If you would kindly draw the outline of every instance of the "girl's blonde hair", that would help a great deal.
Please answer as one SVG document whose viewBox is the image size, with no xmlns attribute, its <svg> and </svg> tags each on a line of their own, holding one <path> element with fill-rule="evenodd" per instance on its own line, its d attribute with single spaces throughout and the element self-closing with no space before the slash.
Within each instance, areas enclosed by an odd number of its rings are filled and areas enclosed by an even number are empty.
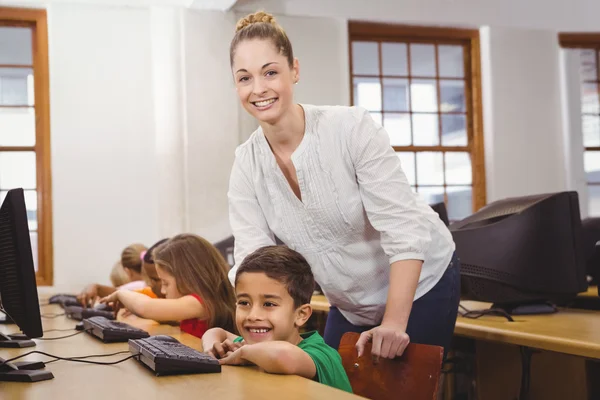
<svg viewBox="0 0 600 400">
<path fill-rule="evenodd" d="M 123 267 L 120 261 L 117 261 L 114 265 L 111 271 L 110 276 L 110 281 L 114 287 L 118 287 L 130 282 L 130 280 Z"/>
<path fill-rule="evenodd" d="M 124 268 L 130 269 L 141 274 L 142 270 L 142 259 L 143 255 L 147 249 L 144 245 L 136 243 L 128 246 L 122 251 L 121 258 L 121 263 Z"/>
<path fill-rule="evenodd" d="M 235 35 L 230 44 L 230 64 L 232 67 L 235 53 L 237 47 L 242 41 L 255 39 L 270 40 L 280 54 L 286 57 L 290 68 L 293 66 L 294 59 L 292 45 L 285 31 L 276 21 L 272 14 L 261 11 L 259 11 L 241 18 L 237 23 Z"/>
<path fill-rule="evenodd" d="M 178 291 L 183 295 L 196 294 L 201 297 L 209 315 L 208 322 L 209 328 L 219 327 L 229 331 L 235 331 L 235 297 L 233 288 L 227 277 L 229 266 L 220 253 L 210 242 L 194 234 L 180 234 L 170 239 L 155 249 L 152 254 L 156 265 L 174 277 Z"/>
</svg>

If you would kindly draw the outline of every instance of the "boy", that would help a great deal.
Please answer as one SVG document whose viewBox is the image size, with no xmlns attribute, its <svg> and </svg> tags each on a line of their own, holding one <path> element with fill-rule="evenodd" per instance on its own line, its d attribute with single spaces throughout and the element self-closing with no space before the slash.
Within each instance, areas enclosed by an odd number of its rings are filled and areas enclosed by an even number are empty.
<svg viewBox="0 0 600 400">
<path fill-rule="evenodd" d="M 237 303 L 236 314 L 236 325 L 241 337 L 219 328 L 210 329 L 203 336 L 203 349 L 226 365 L 236 365 L 253 364 L 269 373 L 299 375 L 342 390 L 352 392 L 350 384 L 342 365 L 341 358 L 337 351 L 326 344 L 317 331 L 299 334 L 299 328 L 304 325 L 312 313 L 310 302 L 315 282 L 310 266 L 301 254 L 284 246 L 268 246 L 259 249 L 246 257 L 238 269 L 235 281 L 235 287 Z"/>
</svg>

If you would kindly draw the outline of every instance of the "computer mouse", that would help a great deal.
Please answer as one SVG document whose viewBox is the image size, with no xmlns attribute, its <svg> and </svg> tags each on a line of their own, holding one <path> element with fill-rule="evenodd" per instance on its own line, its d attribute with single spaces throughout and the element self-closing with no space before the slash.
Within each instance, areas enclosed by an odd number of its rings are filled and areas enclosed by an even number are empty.
<svg viewBox="0 0 600 400">
<path fill-rule="evenodd" d="M 156 336 L 151 336 L 149 339 L 157 340 L 167 342 L 173 342 L 178 343 L 180 342 L 176 339 L 170 336 L 166 335 L 154 335 Z"/>
</svg>

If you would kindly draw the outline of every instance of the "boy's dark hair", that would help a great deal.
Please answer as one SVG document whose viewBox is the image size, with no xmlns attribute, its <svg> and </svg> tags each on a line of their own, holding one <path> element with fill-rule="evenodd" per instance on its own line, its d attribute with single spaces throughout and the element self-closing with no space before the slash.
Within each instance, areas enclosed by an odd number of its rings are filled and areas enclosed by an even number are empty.
<svg viewBox="0 0 600 400">
<path fill-rule="evenodd" d="M 260 248 L 249 255 L 244 259 L 237 271 L 235 280 L 236 286 L 241 273 L 253 273 L 260 272 L 265 273 L 268 277 L 277 281 L 285 285 L 294 302 L 295 307 L 310 303 L 315 285 L 314 277 L 309 264 L 301 254 L 285 246 L 268 246 Z"/>
</svg>

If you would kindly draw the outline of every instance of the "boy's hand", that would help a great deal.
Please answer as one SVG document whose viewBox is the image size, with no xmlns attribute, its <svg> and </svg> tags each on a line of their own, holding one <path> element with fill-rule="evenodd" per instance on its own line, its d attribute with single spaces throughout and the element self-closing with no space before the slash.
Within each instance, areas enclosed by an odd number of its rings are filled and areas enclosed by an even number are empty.
<svg viewBox="0 0 600 400">
<path fill-rule="evenodd" d="M 222 365 L 250 365 L 251 363 L 244 359 L 242 355 L 243 350 L 243 345 L 234 351 L 228 352 L 224 358 L 219 358 L 219 363 Z"/>
<path fill-rule="evenodd" d="M 217 342 L 213 346 L 207 353 L 217 359 L 223 359 L 229 354 L 234 352 L 246 344 L 244 342 L 240 342 L 234 343 L 231 339 L 227 339 L 221 343 Z"/>
</svg>

